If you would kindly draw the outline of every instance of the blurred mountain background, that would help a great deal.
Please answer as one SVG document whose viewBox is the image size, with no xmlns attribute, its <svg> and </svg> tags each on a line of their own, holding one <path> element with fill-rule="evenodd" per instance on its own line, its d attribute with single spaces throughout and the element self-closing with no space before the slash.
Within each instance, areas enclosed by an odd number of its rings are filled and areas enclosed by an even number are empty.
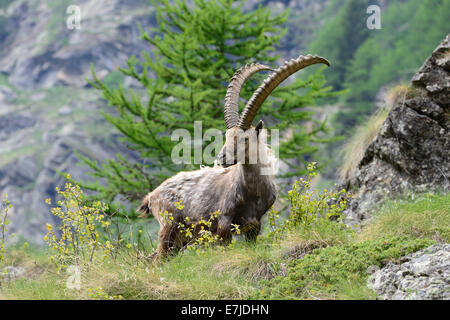
<svg viewBox="0 0 450 320">
<path fill-rule="evenodd" d="M 67 172 L 77 179 L 87 179 L 88 167 L 77 165 L 78 159 L 73 150 L 101 162 L 120 153 L 132 159 L 138 157 L 120 142 L 120 133 L 105 120 L 100 111 L 111 112 L 101 94 L 89 85 L 85 78 L 91 78 L 91 64 L 99 78 L 109 84 L 139 89 L 139 84 L 119 73 L 117 69 L 124 66 L 131 55 L 142 56 L 142 51 L 152 51 L 148 43 L 140 39 L 139 23 L 146 32 L 156 25 L 154 10 L 148 0 L 80 0 L 74 1 L 2 0 L 0 4 L 0 196 L 7 193 L 14 206 L 11 214 L 13 231 L 26 240 L 38 243 L 42 242 L 45 222 L 55 223 L 44 200 L 55 195 L 55 187 L 63 184 L 65 180 L 58 172 Z M 331 61 L 332 67 L 323 73 L 336 91 L 345 90 L 344 94 L 320 102 L 322 106 L 319 117 L 326 118 L 331 129 L 330 135 L 348 137 L 358 125 L 384 105 L 389 89 L 410 79 L 430 53 L 450 29 L 450 0 L 385 0 L 375 1 L 353 0 L 302 0 L 264 1 L 248 0 L 243 10 L 252 10 L 259 5 L 269 7 L 275 15 L 289 9 L 288 31 L 273 54 L 280 55 L 280 62 L 307 53 L 322 55 Z M 323 159 L 327 159 L 319 184 L 330 185 L 338 180 L 337 173 L 340 158 L 335 156 L 345 139 L 322 148 L 319 155 Z M 370 31 L 366 26 L 367 8 L 371 3 L 381 6 L 382 29 Z M 81 30 L 66 28 L 67 7 L 74 4 L 81 8 Z"/>
</svg>

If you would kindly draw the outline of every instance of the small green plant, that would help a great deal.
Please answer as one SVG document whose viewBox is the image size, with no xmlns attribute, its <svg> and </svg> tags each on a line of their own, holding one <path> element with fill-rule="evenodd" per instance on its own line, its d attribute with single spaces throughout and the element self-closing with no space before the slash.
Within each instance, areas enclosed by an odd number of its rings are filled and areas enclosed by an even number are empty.
<svg viewBox="0 0 450 320">
<path fill-rule="evenodd" d="M 105 213 L 108 208 L 106 204 L 99 202 L 95 202 L 88 206 L 84 202 L 84 195 L 81 189 L 78 185 L 74 185 L 68 182 L 63 190 L 56 188 L 57 193 L 63 198 L 51 210 L 52 214 L 60 219 L 60 225 L 56 228 L 60 231 L 56 233 L 52 224 L 46 224 L 47 232 L 44 239 L 55 254 L 50 257 L 57 266 L 59 270 L 64 269 L 69 265 L 80 265 L 84 263 L 88 266 L 93 262 L 95 251 L 101 251 L 103 256 L 110 255 L 114 247 L 110 241 L 101 241 L 101 234 L 100 230 L 109 228 L 110 224 Z M 51 204 L 51 199 L 46 199 L 46 204 Z M 70 175 L 66 177 L 70 180 Z"/>
<path fill-rule="evenodd" d="M 120 295 L 114 295 L 112 296 L 107 293 L 103 288 L 99 287 L 100 288 L 88 288 L 88 295 L 90 299 L 97 300 L 120 300 L 124 298 Z"/>
<path fill-rule="evenodd" d="M 301 178 L 293 184 L 292 190 L 288 191 L 288 199 L 290 206 L 290 212 L 288 218 L 281 224 L 278 222 L 281 214 L 272 208 L 269 212 L 268 217 L 269 225 L 272 230 L 269 234 L 269 238 L 279 238 L 288 232 L 300 227 L 303 228 L 311 228 L 316 224 L 326 220 L 333 220 L 340 222 L 342 213 L 346 207 L 348 195 L 345 190 L 335 191 L 325 189 L 322 191 L 316 189 L 312 189 L 311 181 L 316 175 L 316 163 L 313 162 L 307 165 L 308 174 L 305 178 Z M 341 223 L 341 227 L 345 228 L 345 224 Z"/>
<path fill-rule="evenodd" d="M 12 208 L 12 204 L 9 202 L 7 193 L 5 194 L 3 199 L 0 203 L 0 258 L 0 263 L 2 263 L 4 259 L 4 256 L 6 252 L 6 242 L 8 235 L 8 226 L 10 222 L 8 218 L 8 213 L 11 208 Z"/>
<path fill-rule="evenodd" d="M 219 236 L 211 231 L 212 225 L 216 221 L 220 214 L 220 211 L 216 211 L 211 213 L 208 219 L 201 218 L 199 221 L 192 221 L 189 217 L 185 217 L 181 223 L 174 220 L 173 214 L 166 211 L 160 213 L 162 220 L 170 225 L 176 224 L 179 242 L 185 243 L 181 249 L 186 249 L 190 251 L 195 251 L 199 252 L 206 248 L 210 248 L 214 245 L 223 241 Z M 232 232 L 235 234 L 240 234 L 241 232 L 239 225 L 233 224 L 232 227 Z M 175 203 L 175 205 L 178 210 L 182 210 L 183 206 L 180 201 Z M 234 239 L 230 244 L 231 247 L 234 243 Z"/>
</svg>

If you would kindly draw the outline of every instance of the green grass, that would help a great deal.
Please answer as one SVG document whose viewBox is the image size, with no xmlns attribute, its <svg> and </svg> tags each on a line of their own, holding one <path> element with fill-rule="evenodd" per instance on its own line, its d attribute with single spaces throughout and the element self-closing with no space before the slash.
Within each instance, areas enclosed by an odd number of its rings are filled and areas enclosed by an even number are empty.
<svg viewBox="0 0 450 320">
<path fill-rule="evenodd" d="M 450 242 L 450 194 L 438 195 L 440 194 L 424 194 L 419 196 L 414 201 L 408 200 L 392 200 L 386 201 L 374 218 L 372 222 L 365 227 L 359 235 L 359 239 L 376 239 L 382 236 L 408 236 L 414 238 L 428 238 L 444 242 Z"/>
<path fill-rule="evenodd" d="M 12 85 L 9 83 L 8 78 L 5 74 L 1 73 L 0 74 L 0 85 L 7 86 L 7 87 L 12 88 Z"/>
<path fill-rule="evenodd" d="M 125 77 L 121 72 L 115 71 L 111 71 L 104 79 L 104 84 L 108 86 L 109 87 L 118 87 L 120 83 L 121 84 L 122 84 L 125 78 Z"/>
<path fill-rule="evenodd" d="M 39 150 L 40 150 L 38 145 L 34 144 L 32 145 L 25 145 L 19 148 L 14 149 L 6 152 L 2 152 L 2 156 L 0 162 L 0 166 L 8 163 L 17 158 L 21 156 L 25 156 L 30 155 L 34 153 Z"/>
<path fill-rule="evenodd" d="M 273 242 L 261 236 L 255 244 L 238 241 L 231 247 L 214 247 L 200 252 L 186 251 L 159 263 L 133 259 L 133 251 L 122 251 L 116 262 L 109 259 L 97 262 L 88 270 L 83 271 L 81 277 L 81 290 L 68 290 L 65 284 L 68 277 L 66 273 L 57 274 L 45 250 L 16 248 L 9 251 L 5 265 L 23 266 L 27 271 L 27 277 L 4 285 L 0 290 L 0 297 L 8 299 L 84 299 L 99 298 L 89 293 L 89 289 L 104 292 L 107 297 L 121 297 L 125 299 L 315 299 L 374 299 L 375 295 L 366 285 L 368 267 L 374 265 L 379 267 L 402 256 L 429 246 L 437 242 L 449 242 L 449 213 L 450 195 L 438 195 L 426 194 L 411 200 L 388 201 L 379 210 L 372 221 L 357 232 L 343 229 L 336 223 L 323 220 L 309 228 L 299 228 L 290 232 L 283 239 Z"/>
<path fill-rule="evenodd" d="M 38 281 L 30 281 L 26 279 L 20 279 L 14 282 L 14 289 L 12 294 L 7 292 L 2 295 L 7 299 L 19 300 L 23 299 L 44 300 L 71 300 L 79 298 L 76 292 L 66 289 L 65 282 L 61 277 L 53 275 L 48 275 Z"/>
<path fill-rule="evenodd" d="M 411 239 L 407 237 L 391 237 L 346 244 L 339 246 L 332 246 L 320 249 L 316 249 L 302 259 L 293 260 L 288 266 L 288 276 L 280 276 L 268 281 L 256 297 L 264 299 L 299 299 L 318 298 L 333 299 L 338 297 L 345 298 L 352 298 L 345 295 L 349 289 L 355 288 L 358 293 L 364 295 L 356 297 L 360 299 L 369 299 L 375 296 L 365 289 L 368 276 L 366 270 L 371 266 L 381 267 L 388 262 L 400 258 L 400 257 L 427 247 L 435 243 L 432 239 Z"/>
</svg>

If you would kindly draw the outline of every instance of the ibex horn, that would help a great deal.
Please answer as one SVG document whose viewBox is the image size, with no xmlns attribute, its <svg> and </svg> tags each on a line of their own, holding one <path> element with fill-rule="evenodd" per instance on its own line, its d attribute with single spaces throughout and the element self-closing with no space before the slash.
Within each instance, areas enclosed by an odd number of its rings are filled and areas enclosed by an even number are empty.
<svg viewBox="0 0 450 320">
<path fill-rule="evenodd" d="M 308 55 L 304 56 L 300 55 L 297 59 L 293 59 L 288 62 L 286 61 L 284 65 L 275 70 L 274 73 L 270 74 L 254 93 L 246 105 L 239 120 L 238 126 L 245 130 L 249 128 L 259 108 L 274 89 L 287 78 L 294 73 L 312 64 L 323 63 L 329 66 L 330 64 L 324 57 Z"/>
<path fill-rule="evenodd" d="M 269 67 L 258 63 L 252 63 L 248 64 L 236 71 L 229 83 L 226 94 L 224 104 L 224 111 L 226 127 L 228 129 L 235 127 L 238 124 L 239 118 L 238 102 L 241 89 L 246 80 L 251 77 L 255 73 L 264 70 L 273 70 Z"/>
</svg>

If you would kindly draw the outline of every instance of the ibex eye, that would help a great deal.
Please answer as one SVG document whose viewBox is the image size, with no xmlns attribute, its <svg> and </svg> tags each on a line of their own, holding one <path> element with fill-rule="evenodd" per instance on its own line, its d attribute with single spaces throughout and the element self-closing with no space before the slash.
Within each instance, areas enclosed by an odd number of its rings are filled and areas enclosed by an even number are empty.
<svg viewBox="0 0 450 320">
<path fill-rule="evenodd" d="M 263 128 L 264 124 L 264 123 L 261 119 L 256 126 L 255 129 L 259 135 L 260 130 Z"/>
</svg>

